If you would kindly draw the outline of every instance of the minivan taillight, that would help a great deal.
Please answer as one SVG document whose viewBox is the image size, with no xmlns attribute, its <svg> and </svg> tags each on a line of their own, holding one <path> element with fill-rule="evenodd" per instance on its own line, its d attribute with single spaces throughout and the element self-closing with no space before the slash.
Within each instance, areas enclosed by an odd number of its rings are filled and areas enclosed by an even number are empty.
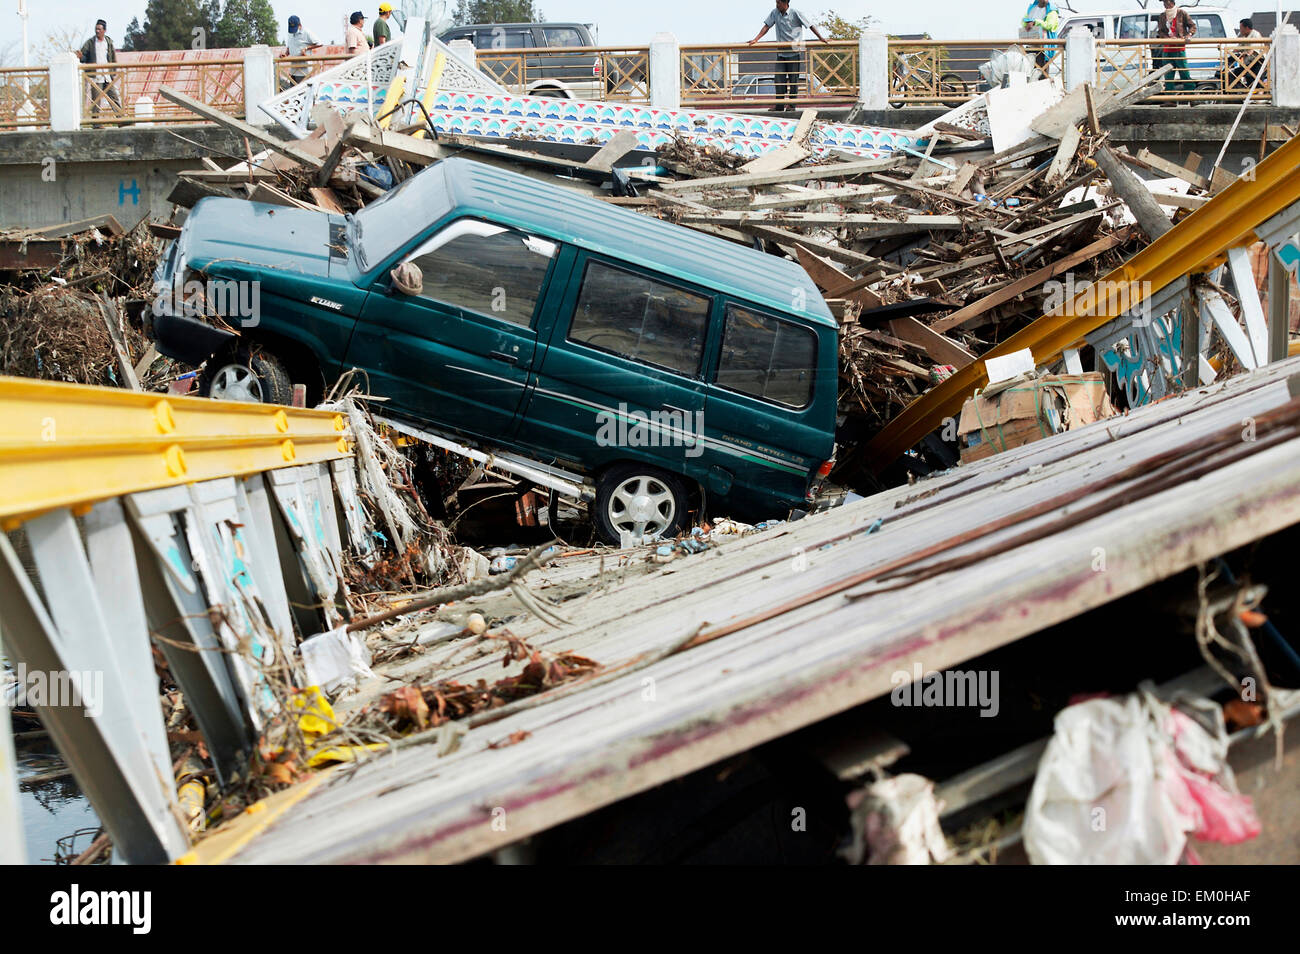
<svg viewBox="0 0 1300 954">
<path fill-rule="evenodd" d="M 602 67 L 601 60 L 598 58 L 593 61 L 593 76 L 598 77 L 602 74 Z"/>
<path fill-rule="evenodd" d="M 806 492 L 806 501 L 810 503 L 814 501 L 822 486 L 834 467 L 835 461 L 833 456 L 832 458 L 823 462 L 815 472 Z"/>
</svg>

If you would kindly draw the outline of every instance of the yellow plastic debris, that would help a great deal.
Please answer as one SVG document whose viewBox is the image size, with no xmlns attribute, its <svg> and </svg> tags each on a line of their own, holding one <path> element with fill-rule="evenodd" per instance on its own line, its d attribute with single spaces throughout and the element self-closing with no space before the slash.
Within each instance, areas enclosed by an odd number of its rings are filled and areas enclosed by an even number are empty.
<svg viewBox="0 0 1300 954">
<path fill-rule="evenodd" d="M 371 751 L 381 751 L 387 748 L 387 743 L 372 743 L 372 744 L 352 746 L 332 746 L 317 751 L 310 756 L 307 763 L 308 767 L 315 768 L 332 763 L 355 761 L 361 754 Z"/>
<path fill-rule="evenodd" d="M 325 736 L 337 728 L 333 709 L 321 690 L 319 686 L 309 686 L 294 695 L 291 700 L 292 707 L 305 711 L 299 718 L 299 728 L 309 740 Z"/>
</svg>

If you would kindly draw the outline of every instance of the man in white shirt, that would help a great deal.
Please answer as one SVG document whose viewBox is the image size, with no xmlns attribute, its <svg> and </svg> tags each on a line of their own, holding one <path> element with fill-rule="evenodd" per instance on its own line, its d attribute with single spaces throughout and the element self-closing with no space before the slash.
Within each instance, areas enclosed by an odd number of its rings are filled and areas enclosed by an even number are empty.
<svg viewBox="0 0 1300 954">
<path fill-rule="evenodd" d="M 287 54 L 289 58 L 303 57 L 313 50 L 318 48 L 322 45 L 307 28 L 301 24 L 300 18 L 296 15 L 288 17 L 288 29 Z M 306 64 L 299 63 L 291 65 L 288 79 L 281 88 L 288 89 L 305 81 L 310 73 L 310 67 Z"/>
<path fill-rule="evenodd" d="M 1228 90 L 1235 92 L 1242 92 L 1250 89 L 1264 61 L 1263 49 L 1258 45 L 1252 45 L 1230 53 L 1228 57 Z M 1239 22 L 1237 37 L 1244 39 L 1262 39 L 1260 32 L 1253 27 L 1253 20 L 1243 19 Z"/>
<path fill-rule="evenodd" d="M 349 18 L 350 24 L 345 35 L 345 48 L 348 55 L 355 55 L 369 51 L 370 45 L 365 35 L 364 27 L 365 17 L 360 11 L 354 11 Z"/>
<path fill-rule="evenodd" d="M 783 103 L 776 111 L 783 111 L 787 108 L 784 104 L 788 100 L 792 107 L 798 95 L 803 64 L 802 45 L 802 29 L 806 26 L 823 42 L 829 42 L 810 18 L 798 11 L 791 9 L 789 0 L 776 0 L 775 9 L 770 12 L 758 34 L 747 45 L 755 45 L 775 26 L 777 42 L 793 44 L 793 49 L 778 51 L 774 65 L 774 82 L 776 97 Z"/>
<path fill-rule="evenodd" d="M 98 116 L 105 101 L 110 102 L 115 113 L 120 115 L 122 111 L 120 96 L 109 70 L 96 70 L 89 82 L 89 90 L 92 107 L 92 115 Z M 96 23 L 94 36 L 83 45 L 80 51 L 80 62 L 108 65 L 117 62 L 113 42 L 106 34 L 106 20 L 100 19 Z"/>
</svg>

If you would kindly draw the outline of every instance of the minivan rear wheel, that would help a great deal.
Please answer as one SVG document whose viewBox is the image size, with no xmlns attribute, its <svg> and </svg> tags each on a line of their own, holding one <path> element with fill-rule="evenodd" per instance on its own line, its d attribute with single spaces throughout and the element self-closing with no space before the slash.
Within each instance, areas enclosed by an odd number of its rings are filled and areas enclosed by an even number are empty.
<svg viewBox="0 0 1300 954">
<path fill-rule="evenodd" d="M 597 484 L 594 518 L 598 534 L 609 543 L 618 544 L 621 539 L 620 531 L 627 531 L 638 537 L 648 534 L 671 538 L 681 531 L 687 515 L 688 497 L 682 482 L 672 474 L 644 465 L 627 464 L 616 466 L 607 471 Z"/>
<path fill-rule="evenodd" d="M 205 365 L 198 382 L 199 395 L 213 399 L 287 405 L 292 403 L 292 386 L 290 377 L 282 361 L 272 353 L 260 348 L 255 350 L 242 349 L 213 357 Z"/>
</svg>

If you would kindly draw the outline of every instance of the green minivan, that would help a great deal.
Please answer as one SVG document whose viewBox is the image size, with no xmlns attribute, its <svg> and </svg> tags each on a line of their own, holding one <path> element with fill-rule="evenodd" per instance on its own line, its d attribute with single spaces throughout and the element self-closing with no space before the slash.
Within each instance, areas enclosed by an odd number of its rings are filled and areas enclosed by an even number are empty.
<svg viewBox="0 0 1300 954">
<path fill-rule="evenodd" d="M 196 205 L 155 276 L 159 295 L 148 322 L 160 353 L 203 368 L 199 390 L 210 397 L 288 403 L 293 380 L 315 391 L 355 367 L 384 398 L 383 416 L 407 421 L 482 449 L 520 456 L 580 475 L 594 490 L 594 521 L 603 538 L 618 541 L 621 531 L 671 536 L 679 532 L 692 505 L 744 519 L 781 516 L 810 502 L 833 457 L 837 391 L 837 324 L 819 291 L 798 264 L 466 158 L 437 162 L 354 214 L 343 216 L 224 198 L 205 198 Z"/>
</svg>

